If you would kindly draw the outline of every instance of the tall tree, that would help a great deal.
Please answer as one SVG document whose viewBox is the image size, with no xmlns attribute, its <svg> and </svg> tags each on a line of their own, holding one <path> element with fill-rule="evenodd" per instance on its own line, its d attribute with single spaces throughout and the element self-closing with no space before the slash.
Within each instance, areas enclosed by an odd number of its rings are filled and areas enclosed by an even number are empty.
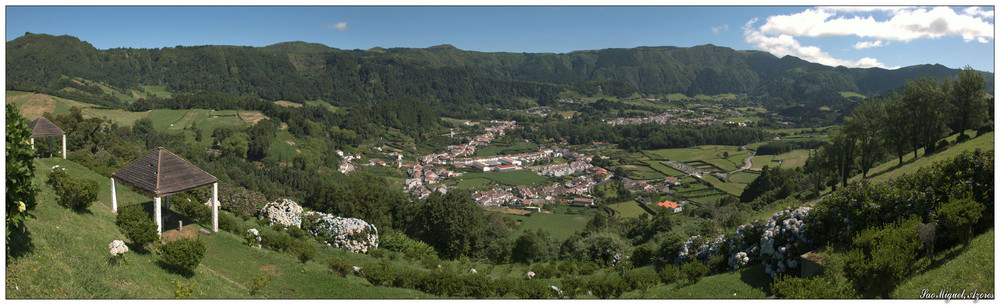
<svg viewBox="0 0 1000 305">
<path fill-rule="evenodd" d="M 885 118 L 886 131 L 884 136 L 887 145 L 898 158 L 901 166 L 903 157 L 909 150 L 911 143 L 909 137 L 918 122 L 912 119 L 909 115 L 906 105 L 903 101 L 902 96 L 895 92 L 890 95 L 883 98 L 886 115 Z"/>
<path fill-rule="evenodd" d="M 934 151 L 937 140 L 948 132 L 947 121 L 947 115 L 951 107 L 947 95 L 950 85 L 950 81 L 940 82 L 936 79 L 922 77 L 915 81 L 907 81 L 904 87 L 904 95 L 903 100 L 911 116 L 911 120 L 915 121 L 912 132 L 911 142 L 915 158 L 919 147 L 925 148 L 925 155 Z"/>
<path fill-rule="evenodd" d="M 971 67 L 967 66 L 960 71 L 958 81 L 953 87 L 950 94 L 950 101 L 953 106 L 951 114 L 954 128 L 964 135 L 966 129 L 971 129 L 979 127 L 988 117 L 988 107 L 985 88 L 986 88 L 985 81 L 982 75 L 971 68 Z"/>
<path fill-rule="evenodd" d="M 877 98 L 862 103 L 855 109 L 851 116 L 845 118 L 844 131 L 848 137 L 855 139 L 858 145 L 857 150 L 859 168 L 862 172 L 863 178 L 867 178 L 867 171 L 885 154 L 886 114 L 886 100 L 883 98 Z"/>
</svg>

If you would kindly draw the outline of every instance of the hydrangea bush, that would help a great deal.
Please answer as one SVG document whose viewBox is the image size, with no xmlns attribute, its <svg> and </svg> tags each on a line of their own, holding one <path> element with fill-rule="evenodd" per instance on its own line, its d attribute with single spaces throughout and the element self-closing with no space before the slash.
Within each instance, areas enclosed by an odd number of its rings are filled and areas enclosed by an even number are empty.
<svg viewBox="0 0 1000 305">
<path fill-rule="evenodd" d="M 123 262 L 127 262 L 125 255 L 129 250 L 126 244 L 121 240 L 115 240 L 109 244 L 109 251 L 111 256 L 108 262 L 118 263 Z"/>
<path fill-rule="evenodd" d="M 254 228 L 253 228 L 246 230 L 246 234 L 245 237 L 249 246 L 257 248 L 261 248 L 261 240 L 262 240 L 258 230 Z"/>
<path fill-rule="evenodd" d="M 301 227 L 303 208 L 297 203 L 288 199 L 281 199 L 280 201 L 270 202 L 263 207 L 260 212 L 260 217 L 263 219 L 268 219 L 271 225 L 276 224 L 280 224 L 286 227 Z"/>
<path fill-rule="evenodd" d="M 752 262 L 756 262 L 760 254 L 760 249 L 759 245 L 763 233 L 764 225 L 759 220 L 752 223 L 741 225 L 731 237 L 729 241 L 729 264 L 732 270 L 737 270 L 748 265 Z"/>
<path fill-rule="evenodd" d="M 363 220 L 355 218 L 347 218 L 319 212 L 309 212 L 305 214 L 303 222 L 303 228 L 307 231 L 314 235 L 325 239 L 327 245 L 344 249 L 356 253 L 366 253 L 378 248 L 379 239 L 377 228 L 373 225 L 368 223 Z"/>
<path fill-rule="evenodd" d="M 801 207 L 796 209 L 787 208 L 783 211 L 777 213 L 767 220 L 760 242 L 760 259 L 765 265 L 765 271 L 773 278 L 780 274 L 798 268 L 798 256 L 805 252 L 810 242 L 805 236 L 806 225 L 804 221 L 812 207 Z"/>
</svg>

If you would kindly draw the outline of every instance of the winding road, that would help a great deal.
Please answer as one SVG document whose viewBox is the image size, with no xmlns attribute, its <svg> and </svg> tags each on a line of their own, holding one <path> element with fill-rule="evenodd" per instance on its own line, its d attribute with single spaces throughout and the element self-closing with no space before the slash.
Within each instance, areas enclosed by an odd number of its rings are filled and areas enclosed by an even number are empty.
<svg viewBox="0 0 1000 305">
<path fill-rule="evenodd" d="M 732 174 L 738 172 L 750 169 L 752 167 L 752 163 L 751 161 L 754 156 L 755 156 L 756 152 L 755 150 L 750 152 L 752 152 L 752 154 L 744 159 L 744 165 L 743 167 L 729 172 L 728 174 Z M 745 145 L 740 147 L 743 148 L 741 149 L 747 150 L 746 146 Z"/>
</svg>

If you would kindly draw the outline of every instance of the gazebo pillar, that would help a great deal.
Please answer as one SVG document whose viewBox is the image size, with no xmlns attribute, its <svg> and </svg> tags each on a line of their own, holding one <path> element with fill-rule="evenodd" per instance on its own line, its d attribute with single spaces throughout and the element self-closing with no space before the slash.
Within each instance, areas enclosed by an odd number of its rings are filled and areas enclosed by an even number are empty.
<svg viewBox="0 0 1000 305">
<path fill-rule="evenodd" d="M 218 195 L 218 183 L 216 182 L 212 184 L 212 224 L 213 232 L 218 232 L 218 210 L 219 206 Z"/>
<path fill-rule="evenodd" d="M 67 158 L 66 149 L 66 136 L 64 133 L 62 136 L 62 155 L 65 160 Z"/>
<path fill-rule="evenodd" d="M 112 205 L 112 210 L 116 215 L 117 213 L 117 202 L 116 187 L 116 183 L 114 178 L 111 178 L 111 184 L 110 182 L 111 187 Z"/>
<path fill-rule="evenodd" d="M 158 235 L 161 235 L 162 229 L 162 223 L 161 202 L 161 198 L 159 197 L 154 197 L 154 216 L 157 226 L 157 231 Z"/>
<path fill-rule="evenodd" d="M 35 145 L 34 144 L 35 140 L 33 136 L 31 139 L 30 137 L 30 142 L 32 151 L 36 150 L 35 149 Z"/>
</svg>

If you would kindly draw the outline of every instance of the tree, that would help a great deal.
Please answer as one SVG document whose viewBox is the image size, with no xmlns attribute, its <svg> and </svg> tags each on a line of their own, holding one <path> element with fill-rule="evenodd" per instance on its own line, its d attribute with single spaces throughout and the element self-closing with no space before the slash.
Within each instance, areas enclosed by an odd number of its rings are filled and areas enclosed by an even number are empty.
<svg viewBox="0 0 1000 305">
<path fill-rule="evenodd" d="M 467 192 L 459 191 L 453 191 L 443 195 L 435 192 L 426 199 L 422 205 L 413 222 L 412 234 L 408 234 L 414 236 L 435 248 L 443 258 L 453 259 L 470 254 L 474 244 L 481 235 L 485 221 L 483 213 L 472 200 Z"/>
<path fill-rule="evenodd" d="M 904 86 L 904 92 L 903 101 L 909 115 L 909 119 L 915 122 L 911 131 L 911 147 L 914 151 L 914 158 L 917 154 L 917 149 L 921 147 L 925 148 L 925 155 L 934 151 L 936 141 L 948 131 L 947 122 L 947 116 L 951 107 L 947 94 L 951 83 L 947 81 L 940 83 L 936 79 L 922 77 L 915 81 L 907 81 Z"/>
<path fill-rule="evenodd" d="M 954 128 L 964 135 L 966 129 L 973 129 L 977 128 L 986 120 L 989 113 L 986 95 L 984 78 L 981 74 L 973 70 L 970 66 L 966 66 L 959 73 L 959 79 L 950 92 L 950 101 L 953 106 L 951 116 Z"/>
<path fill-rule="evenodd" d="M 34 175 L 33 151 L 31 149 L 29 141 L 32 135 L 23 117 L 18 113 L 15 104 L 6 104 L 6 129 L 7 135 L 5 140 L 6 150 L 6 217 L 5 221 L 6 227 L 5 236 L 6 248 L 8 255 L 24 249 L 29 243 L 26 228 L 23 223 L 27 211 L 33 209 L 36 205 L 36 195 L 38 191 L 32 182 Z"/>
<path fill-rule="evenodd" d="M 858 143 L 858 164 L 862 173 L 862 177 L 866 179 L 868 170 L 878 161 L 885 152 L 884 145 L 885 141 L 886 121 L 885 99 L 879 98 L 864 102 L 855 109 L 851 116 L 845 118 L 844 132 Z"/>
<path fill-rule="evenodd" d="M 885 117 L 885 132 L 884 137 L 886 144 L 897 157 L 901 166 L 903 156 L 909 151 L 911 143 L 908 138 L 914 128 L 914 126 L 917 122 L 911 119 L 906 105 L 903 101 L 902 96 L 895 92 L 890 95 L 883 98 L 886 116 Z"/>
<path fill-rule="evenodd" d="M 237 132 L 224 139 L 221 143 L 222 156 L 231 156 L 240 159 L 246 159 L 249 148 L 250 138 L 246 133 Z"/>
<path fill-rule="evenodd" d="M 144 245 L 158 240 L 157 228 L 156 224 L 144 209 L 142 205 L 135 204 L 121 207 L 119 213 L 116 217 L 116 223 L 123 234 L 133 242 L 137 249 L 142 249 Z"/>
</svg>

